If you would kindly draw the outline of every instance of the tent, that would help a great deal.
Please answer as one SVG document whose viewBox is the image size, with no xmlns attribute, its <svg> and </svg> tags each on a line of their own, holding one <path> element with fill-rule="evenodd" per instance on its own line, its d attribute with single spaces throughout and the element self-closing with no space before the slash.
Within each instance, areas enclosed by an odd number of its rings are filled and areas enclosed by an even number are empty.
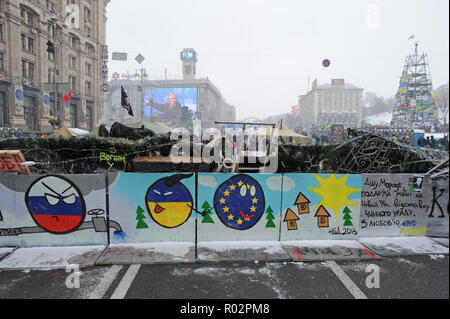
<svg viewBox="0 0 450 319">
<path fill-rule="evenodd" d="M 48 136 L 49 137 L 63 136 L 66 137 L 76 137 L 80 135 L 76 133 L 76 132 L 66 127 L 61 127 L 60 129 Z"/>
<path fill-rule="evenodd" d="M 84 136 L 89 137 L 94 137 L 98 136 L 98 131 L 99 133 L 100 126 L 98 126 L 89 133 L 86 135 Z M 107 128 L 108 131 L 108 133 L 111 127 L 111 124 L 110 126 L 109 124 L 104 126 Z"/>
<path fill-rule="evenodd" d="M 140 128 L 143 126 L 153 131 L 158 134 L 165 134 L 172 131 L 172 129 L 165 124 L 164 123 L 156 122 L 136 121 L 132 119 L 130 119 L 123 122 L 122 123 L 122 124 L 132 128 Z"/>
<path fill-rule="evenodd" d="M 172 131 L 173 130 L 163 123 L 155 122 L 152 123 L 144 121 L 136 121 L 132 119 L 131 119 L 121 122 L 124 125 L 131 128 L 140 128 L 143 126 L 142 125 L 158 134 L 163 135 L 167 133 Z M 86 135 L 87 136 L 98 136 L 98 134 L 100 126 L 99 126 Z M 105 125 L 105 126 L 109 132 L 111 128 L 111 126 L 114 124 L 112 123 Z"/>
<path fill-rule="evenodd" d="M 278 136 L 283 139 L 285 143 L 290 143 L 291 139 L 295 140 L 295 145 L 305 145 L 309 144 L 312 140 L 312 138 L 310 137 L 301 135 L 288 128 L 284 126 L 280 123 L 277 124 L 278 132 Z M 271 136 L 273 131 L 272 127 L 266 127 L 258 130 L 258 134 L 262 135 Z"/>
</svg>

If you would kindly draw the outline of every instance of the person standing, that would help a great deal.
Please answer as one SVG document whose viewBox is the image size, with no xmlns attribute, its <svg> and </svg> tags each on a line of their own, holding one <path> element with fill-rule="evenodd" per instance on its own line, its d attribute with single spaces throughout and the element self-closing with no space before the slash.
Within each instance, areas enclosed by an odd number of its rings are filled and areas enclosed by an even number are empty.
<svg viewBox="0 0 450 319">
<path fill-rule="evenodd" d="M 430 146 L 432 149 L 436 148 L 436 139 L 435 141 L 434 136 L 431 136 L 430 145 Z"/>
</svg>

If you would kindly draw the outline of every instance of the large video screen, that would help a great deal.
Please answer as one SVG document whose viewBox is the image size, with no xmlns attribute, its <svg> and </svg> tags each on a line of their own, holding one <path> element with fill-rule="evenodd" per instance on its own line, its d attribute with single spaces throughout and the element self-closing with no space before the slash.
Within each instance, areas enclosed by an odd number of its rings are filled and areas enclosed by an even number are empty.
<svg viewBox="0 0 450 319">
<path fill-rule="evenodd" d="M 144 102 L 144 115 L 148 118 L 154 118 L 156 117 L 164 121 L 165 120 L 170 121 L 184 113 L 188 109 L 194 116 L 198 108 L 198 88 L 150 88 L 144 90 L 143 96 Z"/>
</svg>

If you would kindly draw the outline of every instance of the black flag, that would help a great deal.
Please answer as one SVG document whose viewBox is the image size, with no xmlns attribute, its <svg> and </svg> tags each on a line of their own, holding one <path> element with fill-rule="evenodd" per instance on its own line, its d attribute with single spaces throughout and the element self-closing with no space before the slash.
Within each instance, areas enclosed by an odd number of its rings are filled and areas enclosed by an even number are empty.
<svg viewBox="0 0 450 319">
<path fill-rule="evenodd" d="M 121 105 L 127 110 L 129 115 L 132 116 L 133 116 L 132 105 L 131 107 L 130 101 L 127 94 L 126 93 L 122 85 L 121 88 Z"/>
</svg>

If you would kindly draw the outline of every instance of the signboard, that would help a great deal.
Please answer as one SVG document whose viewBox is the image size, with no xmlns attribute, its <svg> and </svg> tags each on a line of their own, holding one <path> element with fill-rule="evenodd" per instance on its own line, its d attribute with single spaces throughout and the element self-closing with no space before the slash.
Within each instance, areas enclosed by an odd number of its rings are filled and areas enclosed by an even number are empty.
<svg viewBox="0 0 450 319">
<path fill-rule="evenodd" d="M 331 128 L 331 137 L 336 140 L 339 140 L 343 138 L 344 136 L 344 126 L 342 125 L 332 125 Z"/>
<path fill-rule="evenodd" d="M 67 92 L 71 90 L 71 85 L 68 83 L 57 83 L 57 92 Z M 55 83 L 44 83 L 43 86 L 43 91 L 46 92 L 54 92 L 55 89 L 54 84 Z"/>
<path fill-rule="evenodd" d="M 143 63 L 145 59 L 142 55 L 143 54 L 139 54 L 135 59 L 137 63 L 138 62 L 140 64 L 142 64 Z"/>
<path fill-rule="evenodd" d="M 198 57 L 197 52 L 196 52 L 193 50 L 185 50 L 181 52 L 180 57 L 181 55 L 181 60 L 186 61 L 193 61 L 197 62 L 198 61 Z"/>
<path fill-rule="evenodd" d="M 345 85 L 345 79 L 332 79 L 332 85 Z"/>
<path fill-rule="evenodd" d="M 127 61 L 127 53 L 113 52 L 112 55 L 112 60 L 119 61 Z"/>
<path fill-rule="evenodd" d="M 101 77 L 103 81 L 103 85 L 102 87 L 103 91 L 105 91 L 104 86 L 108 81 L 109 70 L 108 69 L 108 63 L 109 57 L 108 46 L 106 45 L 102 45 L 101 48 L 101 52 L 100 57 L 101 57 L 100 61 L 101 63 Z"/>
<path fill-rule="evenodd" d="M 31 174 L 31 173 L 28 167 L 20 165 L 20 163 L 24 163 L 26 161 L 25 160 L 21 151 L 19 150 L 0 150 L 0 171 L 15 172 L 23 173 L 27 174 Z"/>
</svg>

